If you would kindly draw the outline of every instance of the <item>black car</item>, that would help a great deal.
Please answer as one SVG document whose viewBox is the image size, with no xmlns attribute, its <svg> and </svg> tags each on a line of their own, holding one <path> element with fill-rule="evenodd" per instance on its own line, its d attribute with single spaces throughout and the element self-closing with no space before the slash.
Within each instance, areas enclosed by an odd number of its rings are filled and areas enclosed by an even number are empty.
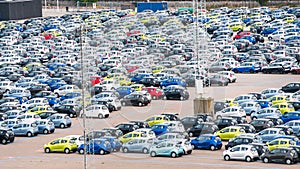
<svg viewBox="0 0 300 169">
<path fill-rule="evenodd" d="M 187 130 L 189 137 L 197 137 L 202 134 L 212 134 L 219 130 L 218 126 L 212 122 L 203 122 L 197 125 L 187 129 Z"/>
<path fill-rule="evenodd" d="M 274 123 L 269 119 L 256 119 L 254 120 L 249 124 L 253 125 L 254 129 L 255 127 L 256 132 L 259 132 L 267 128 L 273 127 L 274 125 Z"/>
<path fill-rule="evenodd" d="M 247 119 L 245 117 L 239 116 L 235 116 L 231 115 L 233 116 L 227 116 L 230 117 L 236 120 L 238 124 L 243 124 L 247 123 Z"/>
<path fill-rule="evenodd" d="M 300 146 L 298 145 L 292 145 L 290 146 L 289 147 L 289 148 L 293 148 L 296 152 L 298 156 L 298 158 L 297 162 L 300 162 Z"/>
<path fill-rule="evenodd" d="M 180 118 L 179 118 L 177 113 L 164 113 L 160 114 L 163 115 L 167 116 L 170 121 L 180 121 Z"/>
<path fill-rule="evenodd" d="M 129 121 L 129 123 L 133 123 L 137 126 L 139 127 L 137 128 L 149 128 L 149 124 L 146 122 L 145 121 L 133 120 L 134 121 Z"/>
<path fill-rule="evenodd" d="M 199 119 L 202 119 L 203 122 L 212 122 L 213 121 L 213 117 L 211 115 L 203 113 L 198 113 L 194 115 Z"/>
<path fill-rule="evenodd" d="M 254 96 L 258 99 L 256 100 L 266 99 L 266 96 L 260 93 L 255 92 L 251 92 L 247 94 L 249 94 Z"/>
<path fill-rule="evenodd" d="M 232 118 L 228 117 L 223 117 L 221 118 L 214 121 L 214 122 L 218 127 L 220 130 L 226 127 L 231 126 L 238 124 L 236 120 Z"/>
<path fill-rule="evenodd" d="M 121 99 L 121 102 L 122 106 L 130 105 L 135 106 L 147 106 L 149 103 L 148 99 L 144 96 L 140 94 L 132 94 L 134 93 L 127 95 Z"/>
<path fill-rule="evenodd" d="M 279 119 L 281 118 L 271 116 L 267 116 L 267 117 L 264 118 L 267 119 L 268 119 L 272 121 L 275 126 L 277 125 L 281 125 L 284 124 L 283 120 Z"/>
<path fill-rule="evenodd" d="M 225 146 L 225 148 L 226 150 L 233 147 L 237 145 L 246 144 L 248 145 L 249 144 L 253 142 L 254 140 L 253 138 L 247 137 L 238 137 L 234 138 L 230 140 L 229 141 Z"/>
<path fill-rule="evenodd" d="M 58 113 L 55 111 L 44 111 L 40 114 L 38 115 L 42 118 L 40 119 L 46 119 L 52 115 Z"/>
<path fill-rule="evenodd" d="M 281 90 L 286 93 L 294 93 L 300 90 L 300 82 L 292 82 L 294 83 L 290 83 L 284 86 L 282 86 Z"/>
<path fill-rule="evenodd" d="M 267 151 L 268 151 L 268 148 L 266 144 L 262 143 L 251 143 L 249 144 L 256 148 L 257 152 L 258 150 L 258 155 L 260 156 Z"/>
<path fill-rule="evenodd" d="M 14 140 L 15 136 L 14 135 L 14 131 L 13 133 L 12 129 L 0 128 L 0 140 L 2 144 L 7 144 L 7 142 L 8 142 L 12 143 Z"/>
<path fill-rule="evenodd" d="M 285 148 L 281 147 L 283 148 L 277 148 L 271 151 L 266 151 L 261 157 L 262 161 L 265 163 L 274 162 L 281 163 L 292 164 L 297 163 L 298 159 L 298 155 L 296 151 L 292 148 Z"/>
<path fill-rule="evenodd" d="M 189 94 L 187 90 L 187 89 L 179 87 L 177 89 L 177 87 L 175 88 L 167 88 L 163 90 L 165 95 L 163 98 L 165 100 L 187 100 L 189 98 Z"/>
<path fill-rule="evenodd" d="M 106 131 L 112 136 L 117 138 L 123 135 L 123 133 L 120 129 L 112 127 L 109 127 L 101 129 L 105 131 Z"/>
<path fill-rule="evenodd" d="M 90 140 L 100 138 L 106 136 L 111 136 L 111 134 L 105 130 L 95 130 L 93 131 L 88 133 L 86 139 L 87 137 L 87 141 Z"/>
<path fill-rule="evenodd" d="M 27 89 L 30 91 L 31 95 L 34 95 L 42 91 L 50 91 L 51 90 L 49 86 L 45 84 L 35 84 L 29 88 Z"/>
<path fill-rule="evenodd" d="M 296 111 L 300 110 L 300 101 L 289 101 L 288 104 L 289 102 L 292 106 L 293 104 L 293 106 L 295 110 Z"/>
<path fill-rule="evenodd" d="M 159 87 L 160 85 L 160 83 L 157 78 L 153 77 L 144 77 L 144 78 L 136 83 L 141 84 L 142 84 L 146 87 L 154 86 L 155 87 Z"/>
<path fill-rule="evenodd" d="M 7 77 L 10 81 L 15 82 L 19 80 L 22 76 L 23 75 L 17 74 L 12 74 Z"/>
<path fill-rule="evenodd" d="M 214 112 L 217 112 L 222 110 L 227 107 L 229 107 L 229 104 L 224 101 L 214 101 Z"/>
<path fill-rule="evenodd" d="M 246 133 L 256 133 L 256 130 L 253 125 L 245 123 L 243 123 L 235 125 L 238 126 L 243 127 Z"/>
<path fill-rule="evenodd" d="M 135 130 L 138 129 L 138 126 L 133 123 L 121 123 L 116 126 L 114 127 L 122 131 L 123 134 L 126 134 Z"/>
<path fill-rule="evenodd" d="M 64 114 L 68 114 L 71 118 L 75 117 L 79 117 L 78 116 L 80 112 L 80 110 L 78 106 L 74 105 L 61 105 L 57 106 L 54 106 L 53 109 L 59 113 Z"/>
<path fill-rule="evenodd" d="M 189 116 L 185 117 L 180 120 L 183 125 L 186 131 L 189 127 L 190 128 L 197 125 L 202 124 L 200 123 L 204 121 L 198 119 L 197 117 L 192 116 Z"/>
<path fill-rule="evenodd" d="M 49 96 L 53 95 L 51 96 L 56 96 L 50 91 L 41 91 L 33 95 L 31 95 L 31 98 L 37 98 L 42 97 Z"/>
<path fill-rule="evenodd" d="M 103 86 L 98 86 L 96 85 L 92 87 L 91 90 L 91 95 L 93 96 L 98 94 L 102 92 L 103 90 Z"/>
</svg>

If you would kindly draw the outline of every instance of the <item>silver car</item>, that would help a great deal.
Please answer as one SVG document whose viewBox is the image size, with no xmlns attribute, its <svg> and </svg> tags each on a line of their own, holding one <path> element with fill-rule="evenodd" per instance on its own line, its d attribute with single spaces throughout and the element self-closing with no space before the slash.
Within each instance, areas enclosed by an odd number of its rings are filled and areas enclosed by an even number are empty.
<svg viewBox="0 0 300 169">
<path fill-rule="evenodd" d="M 20 123 L 15 125 L 12 129 L 16 137 L 17 136 L 26 136 L 30 137 L 35 136 L 38 134 L 38 128 L 35 122 L 22 122 Z"/>
<path fill-rule="evenodd" d="M 71 119 L 70 118 L 67 114 L 60 114 L 56 113 L 58 114 L 54 114 L 49 117 L 50 120 L 54 123 L 55 127 L 63 128 L 70 127 L 71 127 L 72 123 Z"/>
<path fill-rule="evenodd" d="M 38 128 L 38 132 L 41 133 L 46 134 L 53 133 L 55 131 L 55 127 L 53 122 L 48 119 L 39 119 L 41 120 L 37 120 L 36 123 Z"/>
<path fill-rule="evenodd" d="M 257 112 L 252 113 L 250 117 L 251 117 L 252 120 L 260 118 L 264 118 L 269 116 L 274 117 L 278 117 L 278 119 L 281 115 L 281 113 L 279 109 L 277 108 L 267 107 L 269 108 L 266 108 L 262 109 Z"/>
<path fill-rule="evenodd" d="M 254 113 L 258 112 L 261 108 L 262 107 L 258 104 L 260 103 L 249 101 L 251 102 L 245 102 L 240 105 L 245 111 L 246 113 L 246 115 L 252 115 L 250 114 Z"/>
<path fill-rule="evenodd" d="M 128 142 L 123 144 L 122 147 L 123 154 L 124 153 L 133 152 L 137 152 L 147 154 L 149 153 L 150 148 L 154 143 L 154 138 L 137 138 L 139 139 L 134 139 Z"/>
</svg>

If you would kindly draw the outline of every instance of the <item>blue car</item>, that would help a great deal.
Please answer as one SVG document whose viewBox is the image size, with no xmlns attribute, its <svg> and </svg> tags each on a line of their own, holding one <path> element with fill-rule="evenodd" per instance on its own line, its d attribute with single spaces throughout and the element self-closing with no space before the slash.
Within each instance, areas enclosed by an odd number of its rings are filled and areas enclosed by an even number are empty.
<svg viewBox="0 0 300 169">
<path fill-rule="evenodd" d="M 186 81 L 181 78 L 174 77 L 172 78 L 166 79 L 161 81 L 160 86 L 161 87 L 166 87 L 172 85 L 176 85 L 184 87 L 186 87 Z"/>
<path fill-rule="evenodd" d="M 131 82 L 135 83 L 140 81 L 141 80 L 145 77 L 149 77 L 152 75 L 150 74 L 144 73 L 140 73 L 136 75 L 131 78 Z"/>
<path fill-rule="evenodd" d="M 266 28 L 261 31 L 261 35 L 266 36 L 267 36 L 278 30 L 278 28 Z"/>
<path fill-rule="evenodd" d="M 272 104 L 271 104 L 269 100 L 255 100 L 255 102 L 256 102 L 260 105 L 262 109 L 264 108 L 271 107 Z"/>
<path fill-rule="evenodd" d="M 86 153 L 93 154 L 101 154 L 99 155 L 110 154 L 108 153 L 112 152 L 112 147 L 110 143 L 105 139 L 92 139 L 94 140 L 89 140 L 89 141 L 86 146 Z M 82 144 L 78 147 L 77 151 L 80 153 L 78 154 L 84 154 L 84 144 Z"/>
<path fill-rule="evenodd" d="M 243 39 L 247 40 L 253 44 L 257 43 L 257 41 L 255 37 L 249 36 L 244 36 L 241 38 L 239 39 Z"/>
<path fill-rule="evenodd" d="M 67 65 L 63 63 L 49 63 L 47 66 L 50 71 L 53 71 L 59 68 L 60 67 L 64 67 Z"/>
<path fill-rule="evenodd" d="M 50 84 L 50 88 L 52 92 L 57 89 L 63 86 L 67 85 L 68 84 L 64 81 L 60 81 L 60 82 L 55 83 L 51 85 Z"/>
<path fill-rule="evenodd" d="M 217 149 L 221 149 L 222 145 L 222 142 L 220 138 L 212 134 L 205 134 L 201 135 L 191 141 L 191 146 L 192 144 L 193 149 L 209 149 L 213 151 Z"/>
<path fill-rule="evenodd" d="M 76 98 L 81 96 L 81 93 L 79 92 L 72 92 L 68 93 L 64 95 L 60 98 L 60 101 L 62 101 L 66 99 L 71 99 Z"/>
<path fill-rule="evenodd" d="M 285 123 L 286 123 L 293 120 L 300 120 L 300 112 L 298 111 L 294 111 L 296 112 L 291 112 L 285 113 L 285 114 L 280 116 L 280 119 Z"/>
<path fill-rule="evenodd" d="M 299 36 L 295 35 L 297 36 L 292 36 L 285 39 L 285 43 L 287 43 L 294 40 L 300 40 L 300 36 L 298 35 Z"/>
<path fill-rule="evenodd" d="M 37 121 L 36 122 L 38 129 L 38 133 L 45 134 L 53 133 L 55 131 L 55 127 L 53 122 L 52 122 L 48 119 L 41 119 Z"/>
<path fill-rule="evenodd" d="M 19 123 L 12 127 L 13 133 L 14 131 L 15 136 L 25 136 L 30 137 L 38 135 L 38 126 L 37 128 L 36 123 L 32 122 L 33 123 L 29 122 L 22 122 L 20 123 Z"/>
<path fill-rule="evenodd" d="M 72 123 L 71 119 L 70 118 L 67 114 L 62 114 L 56 113 L 58 114 L 54 114 L 47 118 L 49 119 L 54 123 L 55 127 L 63 128 L 70 127 L 71 127 Z"/>
<path fill-rule="evenodd" d="M 158 136 L 168 132 L 169 130 L 168 129 L 168 125 L 166 124 L 156 124 L 151 127 L 152 131 L 156 134 L 154 135 Z"/>
<path fill-rule="evenodd" d="M 109 141 L 109 142 L 111 145 L 113 151 L 120 151 L 120 150 L 122 146 L 121 142 L 115 137 L 111 137 L 107 136 L 106 137 L 102 137 L 102 139 L 104 139 L 108 141 Z"/>
<path fill-rule="evenodd" d="M 49 79 L 45 82 L 43 82 L 49 86 L 51 86 L 55 84 L 56 83 L 64 81 L 60 78 L 51 78 Z"/>
<path fill-rule="evenodd" d="M 132 93 L 135 91 L 134 88 L 133 88 L 130 86 L 120 86 L 122 87 L 118 87 L 116 90 L 119 94 L 122 99 L 123 97 Z"/>
<path fill-rule="evenodd" d="M 254 62 L 247 62 L 240 64 L 240 66 L 238 66 L 232 69 L 233 72 L 238 73 L 255 73 L 259 72 L 260 68 L 259 70 L 259 67 L 256 66 Z"/>
<path fill-rule="evenodd" d="M 44 96 L 44 98 L 47 98 L 49 105 L 52 106 L 57 104 L 60 103 L 60 99 L 55 96 L 50 95 L 48 96 Z"/>
</svg>

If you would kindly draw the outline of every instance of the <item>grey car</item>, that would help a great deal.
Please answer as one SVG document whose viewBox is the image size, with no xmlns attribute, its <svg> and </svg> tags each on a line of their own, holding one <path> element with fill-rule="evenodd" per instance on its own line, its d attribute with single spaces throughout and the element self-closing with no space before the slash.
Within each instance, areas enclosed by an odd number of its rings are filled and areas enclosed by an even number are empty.
<svg viewBox="0 0 300 169">
<path fill-rule="evenodd" d="M 240 105 L 245 111 L 246 113 L 246 115 L 252 115 L 250 114 L 254 113 L 258 112 L 261 108 L 262 107 L 258 104 L 260 103 L 249 101 L 251 102 L 245 102 Z"/>
<path fill-rule="evenodd" d="M 38 128 L 35 122 L 22 122 L 20 123 L 15 125 L 12 129 L 16 137 L 17 136 L 26 136 L 30 137 L 35 136 L 38 134 Z"/>
<path fill-rule="evenodd" d="M 49 117 L 47 118 L 49 119 L 54 123 L 55 127 L 63 128 L 70 127 L 71 127 L 72 123 L 71 119 L 70 118 L 67 114 L 54 114 Z"/>
<path fill-rule="evenodd" d="M 122 149 L 123 153 L 133 152 L 137 152 L 147 154 L 149 153 L 150 148 L 154 143 L 154 138 L 137 138 L 139 139 L 134 139 L 122 145 Z"/>
<path fill-rule="evenodd" d="M 228 86 L 229 80 L 230 79 L 228 79 L 223 76 L 219 74 L 216 74 L 209 77 L 209 84 L 210 86 L 215 85 L 224 86 Z"/>
<path fill-rule="evenodd" d="M 253 119 L 264 118 L 269 116 L 274 117 L 278 117 L 278 119 L 280 115 L 281 117 L 281 113 L 279 109 L 277 108 L 267 107 L 269 108 L 266 108 L 262 109 L 257 112 L 252 113 L 250 117 L 251 117 L 252 121 Z"/>
<path fill-rule="evenodd" d="M 40 119 L 42 120 L 37 120 L 36 123 L 38 128 L 38 132 L 43 134 L 47 134 L 52 133 L 55 131 L 55 127 L 53 122 L 48 119 Z"/>
</svg>

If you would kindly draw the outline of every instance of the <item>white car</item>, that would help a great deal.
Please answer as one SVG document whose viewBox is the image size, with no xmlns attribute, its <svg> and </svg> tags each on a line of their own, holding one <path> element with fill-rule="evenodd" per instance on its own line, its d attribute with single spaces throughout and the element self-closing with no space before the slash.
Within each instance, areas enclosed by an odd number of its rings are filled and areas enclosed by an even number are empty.
<svg viewBox="0 0 300 169">
<path fill-rule="evenodd" d="M 256 148 L 251 145 L 239 145 L 232 147 L 227 150 L 223 151 L 223 156 L 224 160 L 228 161 L 233 159 L 234 160 L 244 160 L 248 162 L 251 162 L 255 160 L 259 159 L 259 156 Z"/>
<path fill-rule="evenodd" d="M 191 154 L 193 149 L 192 145 L 191 145 L 190 141 L 186 140 L 188 139 L 183 139 L 181 140 L 175 140 L 179 143 L 176 144 L 178 144 L 183 148 L 184 152 L 184 154 Z"/>
<path fill-rule="evenodd" d="M 49 105 L 48 99 L 46 98 L 35 98 L 28 100 L 28 101 L 24 103 L 23 102 L 21 106 L 22 110 L 26 110 L 30 107 L 34 105 L 41 105 L 39 104 L 45 105 Z"/>
<path fill-rule="evenodd" d="M 20 115 L 15 118 L 18 119 L 22 121 L 23 122 L 33 122 L 37 120 L 40 120 L 41 118 L 39 115 L 35 114 L 29 114 L 25 113 L 25 114 Z"/>
<path fill-rule="evenodd" d="M 217 73 L 220 74 L 228 79 L 229 79 L 229 83 L 235 83 L 237 78 L 234 72 L 230 71 L 221 71 Z"/>
<path fill-rule="evenodd" d="M 13 82 L 11 81 L 1 81 L 0 84 L 0 88 L 4 90 L 5 92 L 9 91 L 13 88 L 15 88 L 15 86 Z"/>
<path fill-rule="evenodd" d="M 75 92 L 81 90 L 77 87 L 79 86 L 73 85 L 64 85 L 66 86 L 62 86 L 57 89 L 54 90 L 54 93 L 59 97 L 71 92 Z"/>
<path fill-rule="evenodd" d="M 97 101 L 105 101 L 113 106 L 113 111 L 121 110 L 121 103 L 120 99 L 119 99 L 112 97 L 108 97 L 104 98 Z"/>
<path fill-rule="evenodd" d="M 108 118 L 110 113 L 109 112 L 108 108 L 104 105 L 91 105 L 86 108 L 85 107 L 85 111 L 84 113 L 82 109 L 81 112 L 81 116 L 82 118 L 85 114 L 85 117 L 97 117 L 101 119 L 104 118 Z"/>
<path fill-rule="evenodd" d="M 74 140 L 78 147 L 82 144 L 84 144 L 84 136 L 80 135 L 69 135 L 64 137 L 65 138 L 72 138 L 70 139 Z"/>
<path fill-rule="evenodd" d="M 105 80 L 103 81 L 98 85 L 104 87 L 105 89 L 111 91 L 109 90 L 113 90 L 119 87 L 120 87 L 120 85 L 118 81 L 116 80 Z"/>
<path fill-rule="evenodd" d="M 225 108 L 220 111 L 216 112 L 216 117 L 219 119 L 223 117 L 234 116 L 246 117 L 246 114 L 245 110 L 240 107 L 234 106 L 229 107 Z"/>
<path fill-rule="evenodd" d="M 147 138 L 156 138 L 156 136 L 154 132 L 153 132 L 151 128 L 140 128 L 133 131 L 138 132 L 143 132 L 145 134 Z"/>
<path fill-rule="evenodd" d="M 170 121 L 162 123 L 163 124 L 169 125 L 168 126 L 168 130 L 170 131 L 174 131 L 185 132 L 185 129 L 182 123 L 180 122 L 182 121 Z"/>
</svg>

